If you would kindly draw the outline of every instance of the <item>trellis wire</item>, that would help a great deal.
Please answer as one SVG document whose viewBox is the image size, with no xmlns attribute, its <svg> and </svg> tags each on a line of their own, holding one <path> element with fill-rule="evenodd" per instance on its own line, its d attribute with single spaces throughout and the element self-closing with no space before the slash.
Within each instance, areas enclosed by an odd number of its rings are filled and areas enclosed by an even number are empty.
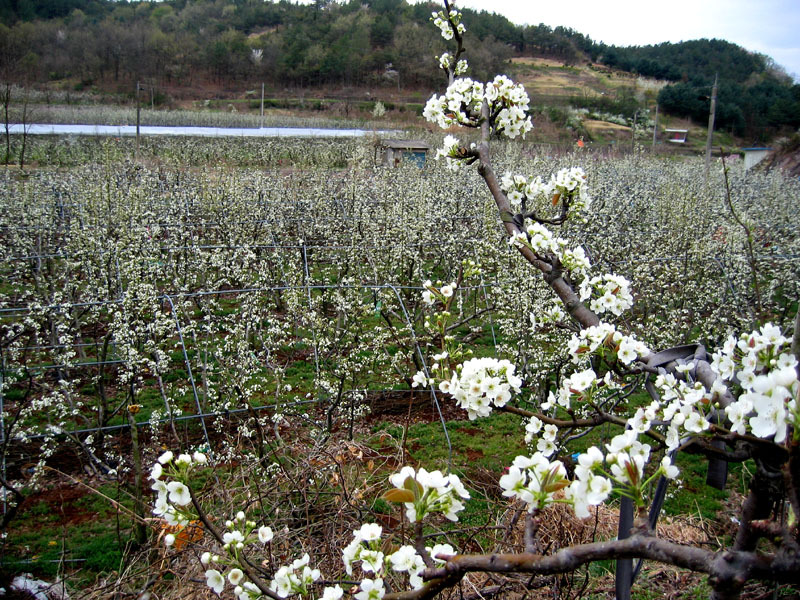
<svg viewBox="0 0 800 600">
<path fill-rule="evenodd" d="M 184 298 L 199 296 L 226 295 L 248 293 L 257 293 L 303 289 L 307 291 L 309 303 L 311 303 L 310 290 L 360 289 L 365 290 L 388 289 L 393 292 L 400 305 L 406 324 L 413 340 L 414 346 L 426 376 L 430 376 L 426 361 L 415 332 L 411 318 L 399 289 L 424 289 L 418 286 L 397 286 L 389 284 L 327 285 L 311 284 L 302 286 L 272 286 L 234 290 L 206 290 L 179 295 Z M 176 417 L 172 412 L 171 407 L 165 402 L 168 417 L 158 422 L 173 424 L 178 421 L 200 419 L 205 441 L 208 448 L 213 449 L 205 423 L 205 418 L 225 415 L 250 409 L 242 409 L 204 413 L 201 406 L 180 320 L 175 310 L 173 298 L 168 294 L 163 294 L 156 297 L 169 303 L 187 372 L 188 378 L 197 410 L 196 414 Z M 68 432 L 14 436 L 12 440 L 33 440 L 72 434 L 78 435 L 129 429 L 130 425 L 115 425 L 79 429 Z M 124 364 L 128 361 L 116 359 L 111 360 L 55 365 L 29 365 L 25 367 L 29 371 L 35 369 L 89 367 L 108 365 Z M 430 386 L 430 395 L 441 423 L 448 450 L 448 466 L 452 466 L 452 445 L 435 388 Z M 118 305 L 123 300 L 108 300 L 82 304 L 97 306 L 102 305 Z M 4 354 L 0 353 L 3 360 L 0 366 L 0 382 L 4 381 L 6 370 Z M 0 387 L 0 415 L 4 415 L 3 395 Z M 33 348 L 54 348 L 58 345 L 41 345 Z M 319 360 L 315 357 L 317 378 L 319 375 Z M 0 444 L 4 441 L 4 427 L 0 434 Z M 60 304 L 48 308 L 61 309 L 66 305 Z M 2 467 L 4 477 L 6 472 L 5 455 Z M 290 406 L 299 406 L 307 402 L 294 402 Z M 22 306 L 6 310 L 25 310 Z M 4 511 L 6 505 L 5 489 L 3 495 Z M 135 424 L 139 425 L 153 424 L 148 421 Z M 258 410 L 275 407 L 252 407 Z M 317 399 L 307 403 L 318 403 L 321 399 Z M 491 336 L 495 339 L 493 324 Z"/>
<path fill-rule="evenodd" d="M 163 246 L 158 248 L 159 252 L 231 249 L 300 251 L 303 262 L 303 286 L 276 285 L 230 290 L 208 290 L 162 293 L 156 298 L 168 302 L 178 337 L 197 414 L 176 416 L 172 414 L 171 407 L 165 402 L 169 417 L 157 423 L 173 423 L 186 420 L 200 420 L 206 445 L 211 449 L 211 443 L 204 419 L 249 410 L 245 409 L 211 412 L 203 411 L 183 334 L 183 329 L 172 299 L 208 296 L 270 292 L 303 289 L 306 293 L 307 302 L 312 305 L 312 290 L 360 289 L 365 290 L 390 289 L 399 302 L 405 322 L 413 339 L 414 346 L 426 377 L 431 376 L 425 358 L 415 333 L 411 318 L 399 290 L 423 290 L 422 286 L 364 283 L 353 285 L 312 283 L 308 250 L 356 250 L 355 246 L 336 244 L 278 244 L 273 230 L 274 244 L 237 245 L 233 244 L 210 244 L 190 246 Z M 119 268 L 119 257 L 115 256 L 116 272 L 120 298 L 94 301 L 48 305 L 44 309 L 59 310 L 66 308 L 105 306 L 119 304 L 124 293 Z M 487 284 L 481 274 L 480 285 L 463 286 L 460 291 L 478 290 L 482 294 L 488 313 L 493 345 L 498 346 L 487 288 L 505 285 L 512 282 L 496 280 Z M 28 371 L 66 368 L 86 368 L 124 364 L 125 360 L 113 359 L 68 364 L 26 365 Z M 436 409 L 448 448 L 448 466 L 452 465 L 452 447 L 435 387 L 430 385 L 431 400 Z M 738 296 L 734 282 L 719 257 L 693 257 L 692 261 L 711 262 L 717 266 L 733 296 Z M 6 257 L 4 261 L 42 260 L 46 258 L 69 258 L 70 254 L 62 252 L 35 254 L 24 256 Z M 0 318 L 19 317 L 31 311 L 26 306 L 0 308 Z M 126 425 L 76 429 L 70 434 L 90 434 L 95 432 L 128 429 Z M 316 328 L 312 328 L 315 369 L 315 381 L 319 381 L 320 369 Z M 793 262 L 800 260 L 800 255 L 758 255 L 756 260 L 777 260 Z M 0 442 L 5 442 L 4 415 L 4 395 L 0 387 Z M 153 226 L 178 229 L 196 227 L 197 223 L 160 223 Z M 685 256 L 644 258 L 649 263 L 685 260 Z M 402 242 L 403 247 L 446 246 L 445 243 L 428 242 L 413 244 Z M 0 384 L 5 381 L 7 367 L 4 354 L 0 366 Z M 68 221 L 62 200 L 59 193 L 59 221 Z M 241 221 L 246 224 L 275 224 L 273 219 Z M 24 349 L 48 350 L 62 347 L 55 345 L 40 345 Z M 450 218 L 450 220 L 476 220 L 484 218 L 477 215 Z M 223 224 L 212 222 L 201 222 L 202 227 L 218 227 Z M 36 434 L 21 439 L 45 438 L 54 434 Z M 629 263 L 633 260 L 610 261 L 615 265 Z M 345 216 L 354 222 L 364 222 L 368 220 Z M 311 403 L 320 403 L 318 383 L 316 397 Z M 484 240 L 472 239 L 463 242 L 475 244 Z M 305 219 L 297 218 L 288 220 L 305 224 Z M 70 347 L 89 347 L 93 344 L 79 344 Z M 6 473 L 5 455 L 2 464 L 2 473 Z M 3 502 L 5 511 L 7 498 L 3 489 Z M 45 226 L 30 226 L 34 229 L 49 229 Z M 152 425 L 149 420 L 135 425 Z M 297 402 L 288 405 L 299 406 L 307 402 Z M 359 249 L 381 246 L 358 246 Z M 261 410 L 274 407 L 252 407 Z M 97 254 L 106 253 L 100 249 Z"/>
</svg>

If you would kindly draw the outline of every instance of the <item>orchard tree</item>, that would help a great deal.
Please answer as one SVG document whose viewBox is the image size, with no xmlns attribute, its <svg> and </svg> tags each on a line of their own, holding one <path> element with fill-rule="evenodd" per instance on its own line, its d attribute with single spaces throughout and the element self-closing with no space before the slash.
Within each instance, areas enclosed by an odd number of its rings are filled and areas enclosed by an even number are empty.
<svg viewBox="0 0 800 600">
<path fill-rule="evenodd" d="M 412 529 L 410 544 L 391 546 L 378 523 L 363 523 L 341 551 L 347 581 L 327 580 L 306 555 L 282 566 L 265 570 L 256 556 L 279 535 L 266 524 L 259 526 L 241 510 L 222 526 L 207 514 L 191 486 L 199 470 L 209 468 L 206 454 L 162 453 L 150 474 L 157 497 L 154 513 L 178 531 L 200 521 L 214 546 L 201 555 L 207 585 L 220 596 L 228 586 L 239 600 L 299 596 L 332 599 L 343 597 L 345 585 L 357 600 L 414 600 L 429 598 L 457 585 L 470 572 L 541 575 L 567 573 L 597 561 L 617 560 L 617 598 L 629 597 L 632 577 L 629 560 L 639 558 L 708 574 L 713 599 L 737 598 L 749 580 L 800 584 L 800 538 L 796 519 L 800 511 L 800 477 L 797 340 L 771 323 L 758 324 L 753 331 L 729 336 L 721 348 L 709 353 L 699 344 L 654 351 L 625 329 L 623 315 L 633 307 L 634 295 L 625 277 L 596 271 L 585 248 L 558 233 L 563 224 L 592 219 L 586 174 L 579 168 L 562 169 L 547 180 L 513 173 L 495 174 L 490 147 L 495 137 L 522 137 L 532 128 L 525 89 L 501 74 L 486 83 L 467 78 L 461 13 L 448 1 L 431 19 L 454 48 L 438 58 L 449 84 L 445 93 L 429 99 L 423 115 L 446 130 L 455 126 L 478 129 L 479 141 L 467 145 L 449 134 L 437 154 L 451 169 L 476 168 L 492 196 L 509 243 L 553 291 L 555 306 L 533 320 L 550 321 L 573 332 L 566 346 L 572 363 L 557 390 L 551 391 L 534 413 L 514 407 L 513 400 L 525 386 L 513 363 L 499 358 L 471 358 L 448 332 L 455 293 L 474 266 L 467 264 L 454 282 L 423 282 L 422 302 L 429 308 L 426 323 L 438 345 L 432 364 L 414 375 L 414 385 L 440 390 L 476 420 L 500 409 L 524 416 L 527 442 L 536 450 L 517 457 L 498 480 L 504 496 L 526 507 L 523 553 L 465 554 L 448 544 L 426 544 L 425 522 L 436 517 L 456 522 L 471 494 L 455 474 L 405 465 L 390 477 L 383 500 L 402 506 Z M 708 456 L 711 483 L 723 486 L 726 463 L 754 461 L 749 494 L 740 509 L 738 531 L 727 547 L 719 550 L 673 543 L 656 535 L 655 522 L 668 482 L 679 474 L 673 458 L 680 451 Z M 538 534 L 555 504 L 569 505 L 579 519 L 589 517 L 593 508 L 612 498 L 622 498 L 618 539 L 569 546 L 550 552 Z M 601 446 L 592 446 L 577 456 L 571 473 L 558 457 L 570 435 L 609 423 L 621 431 Z M 643 382 L 651 402 L 625 410 L 632 388 Z M 169 547 L 178 541 L 174 532 L 163 537 Z"/>
</svg>

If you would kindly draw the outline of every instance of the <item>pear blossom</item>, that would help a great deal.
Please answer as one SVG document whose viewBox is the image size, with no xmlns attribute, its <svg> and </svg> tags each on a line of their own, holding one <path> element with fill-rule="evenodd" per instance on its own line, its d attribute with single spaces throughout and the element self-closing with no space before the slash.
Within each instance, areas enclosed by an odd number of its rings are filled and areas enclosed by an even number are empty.
<svg viewBox="0 0 800 600">
<path fill-rule="evenodd" d="M 210 569 L 205 572 L 206 582 L 207 586 L 211 588 L 217 595 L 221 595 L 225 585 L 225 580 L 221 573 L 215 569 Z"/>
</svg>

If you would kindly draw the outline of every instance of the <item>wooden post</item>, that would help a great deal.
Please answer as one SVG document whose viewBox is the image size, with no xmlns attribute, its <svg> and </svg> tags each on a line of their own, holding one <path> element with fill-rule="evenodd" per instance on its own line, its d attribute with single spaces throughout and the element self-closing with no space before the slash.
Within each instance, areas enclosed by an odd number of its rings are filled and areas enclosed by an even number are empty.
<svg viewBox="0 0 800 600">
<path fill-rule="evenodd" d="M 657 140 L 658 120 L 658 107 L 659 109 L 658 103 L 656 103 L 655 112 L 654 122 L 653 141 L 652 145 L 654 150 L 656 145 Z"/>
<path fill-rule="evenodd" d="M 712 91 L 708 127 L 708 131 L 705 155 L 705 166 L 704 183 L 707 184 L 709 175 L 714 124 L 715 122 L 716 102 L 718 82 L 718 74 L 715 74 L 715 78 Z"/>
<path fill-rule="evenodd" d="M 263 82 L 262 81 L 261 92 L 261 96 L 260 117 L 261 119 L 260 126 L 262 129 L 264 125 L 264 96 L 265 86 Z"/>
<path fill-rule="evenodd" d="M 134 464 L 134 511 L 137 517 L 134 527 L 135 538 L 139 546 L 144 546 L 147 541 L 147 529 L 145 525 L 146 511 L 142 492 L 143 482 L 144 481 L 141 450 L 139 443 L 137 423 L 135 416 L 140 409 L 140 405 L 128 404 L 128 421 L 131 433 L 131 440 Z"/>
</svg>

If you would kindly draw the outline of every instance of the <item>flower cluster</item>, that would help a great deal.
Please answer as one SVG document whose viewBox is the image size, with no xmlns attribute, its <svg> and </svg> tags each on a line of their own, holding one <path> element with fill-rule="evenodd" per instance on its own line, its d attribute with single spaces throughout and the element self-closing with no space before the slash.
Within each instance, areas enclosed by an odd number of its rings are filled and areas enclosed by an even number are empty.
<svg viewBox="0 0 800 600">
<path fill-rule="evenodd" d="M 423 110 L 423 115 L 429 122 L 434 122 L 443 129 L 457 125 L 478 126 L 482 104 L 484 100 L 484 87 L 482 83 L 468 78 L 459 78 L 454 81 L 442 96 L 432 95 Z"/>
<path fill-rule="evenodd" d="M 553 254 L 560 257 L 562 248 L 567 244 L 566 240 L 555 236 L 547 227 L 540 223 L 536 222 L 528 221 L 525 231 L 521 232 L 516 232 L 508 238 L 509 245 L 519 248 L 526 247 L 530 249 L 536 254 L 540 256 L 544 256 L 548 254 Z"/>
<path fill-rule="evenodd" d="M 519 206 L 523 200 L 531 200 L 544 199 L 550 201 L 554 206 L 560 199 L 569 200 L 569 208 L 568 215 L 572 216 L 588 209 L 591 203 L 590 197 L 586 190 L 585 182 L 587 178 L 584 170 L 578 166 L 569 168 L 564 168 L 553 174 L 548 182 L 544 183 L 540 176 L 529 178 L 519 174 L 505 173 L 501 179 L 501 186 L 512 206 Z"/>
<path fill-rule="evenodd" d="M 628 365 L 638 358 L 646 356 L 651 353 L 646 345 L 631 335 L 625 335 L 618 331 L 612 324 L 602 322 L 598 325 L 590 327 L 582 330 L 568 341 L 568 350 L 574 363 L 579 364 L 593 355 L 600 357 L 610 363 L 618 361 L 623 364 Z"/>
<path fill-rule="evenodd" d="M 504 496 L 512 498 L 518 498 L 528 505 L 528 511 L 539 510 L 555 502 L 555 493 L 569 485 L 565 468 L 562 462 L 557 460 L 552 462 L 540 452 L 536 452 L 532 457 L 517 456 L 506 474 L 502 475 L 499 481 Z"/>
<path fill-rule="evenodd" d="M 575 478 L 565 492 L 566 499 L 571 502 L 577 518 L 585 518 L 589 516 L 588 506 L 597 506 L 606 500 L 612 491 L 612 483 L 610 479 L 596 473 L 603 464 L 603 456 L 601 451 L 595 447 L 590 447 L 586 452 L 579 455 L 574 470 Z"/>
<path fill-rule="evenodd" d="M 150 477 L 154 482 L 151 487 L 158 495 L 152 512 L 157 516 L 163 518 L 169 526 L 185 527 L 193 517 L 192 509 L 185 508 L 192 502 L 191 493 L 185 482 L 191 470 L 196 467 L 206 465 L 208 461 L 206 455 L 201 452 L 196 452 L 192 455 L 186 454 L 180 454 L 176 457 L 173 452 L 167 451 L 160 455 L 157 461 L 152 467 Z M 166 545 L 171 546 L 175 541 L 175 534 L 167 534 L 164 539 Z M 165 481 L 170 477 L 172 481 Z"/>
<path fill-rule="evenodd" d="M 551 179 L 549 187 L 554 193 L 576 195 L 583 198 L 588 202 L 588 197 L 586 196 L 584 183 L 588 180 L 585 172 L 580 166 L 560 169 Z"/>
<path fill-rule="evenodd" d="M 441 158 L 445 158 L 447 168 L 454 171 L 459 169 L 463 164 L 462 160 L 465 156 L 459 141 L 456 137 L 448 135 L 444 139 L 442 148 L 437 150 L 434 157 L 436 161 Z"/>
<path fill-rule="evenodd" d="M 453 57 L 450 53 L 446 52 L 439 57 L 439 64 L 441 69 L 448 71 L 452 65 Z M 453 73 L 456 77 L 462 75 L 468 70 L 468 62 L 464 59 L 459 59 L 456 63 Z"/>
<path fill-rule="evenodd" d="M 244 572 L 238 568 L 233 568 L 228 571 L 227 576 L 227 580 L 230 585 L 234 586 L 233 592 L 238 600 L 255 600 L 262 597 L 261 591 L 254 583 L 247 581 Z M 218 570 L 213 568 L 205 570 L 206 585 L 214 591 L 217 595 L 221 595 L 225 587 L 226 577 Z M 209 560 L 206 552 L 201 559 L 202 564 L 208 564 Z M 220 557 L 211 557 L 211 560 L 217 559 Z"/>
<path fill-rule="evenodd" d="M 463 500 L 469 499 L 470 495 L 457 476 L 453 474 L 445 475 L 438 470 L 429 472 L 422 468 L 416 470 L 410 466 L 406 466 L 388 478 L 394 488 L 385 494 L 384 498 L 389 501 L 403 504 L 406 510 L 406 517 L 412 522 L 420 521 L 428 514 L 440 513 L 449 520 L 458 521 L 457 513 L 464 509 Z"/>
<path fill-rule="evenodd" d="M 633 297 L 630 291 L 630 285 L 627 279 L 621 276 L 610 274 L 603 274 L 583 281 L 580 288 L 580 297 L 582 301 L 590 300 L 590 309 L 597 314 L 608 312 L 618 316 L 633 306 Z"/>
<path fill-rule="evenodd" d="M 430 280 L 426 280 L 423 284 L 422 301 L 428 305 L 433 305 L 438 298 L 443 304 L 448 304 L 458 286 L 455 281 L 438 287 L 434 286 Z"/>
<path fill-rule="evenodd" d="M 570 411 L 574 402 L 590 402 L 598 388 L 602 386 L 607 389 L 615 387 L 609 372 L 602 378 L 598 378 L 593 369 L 589 368 L 575 373 L 563 379 L 557 395 L 551 391 L 547 401 L 541 404 L 541 410 L 548 410 L 556 405 Z"/>
<path fill-rule="evenodd" d="M 512 139 L 525 134 L 532 130 L 533 126 L 531 120 L 527 115 L 529 104 L 529 98 L 523 84 L 515 84 L 511 79 L 504 75 L 498 75 L 490 82 L 486 84 L 485 93 L 485 100 L 489 103 L 491 115 L 496 115 L 492 124 L 495 132 L 502 133 Z"/>
<path fill-rule="evenodd" d="M 347 574 L 352 576 L 353 570 L 353 564 L 357 561 L 361 561 L 361 571 L 379 573 L 383 568 L 385 556 L 380 549 L 382 527 L 376 523 L 363 524 L 360 529 L 354 531 L 354 539 L 343 549 L 343 560 Z"/>
<path fill-rule="evenodd" d="M 788 425 L 796 425 L 800 420 L 797 402 L 798 393 L 797 358 L 789 352 L 790 340 L 784 337 L 777 326 L 767 323 L 758 330 L 738 337 L 730 336 L 720 350 L 713 354 L 712 368 L 717 372 L 722 380 L 738 383 L 742 390 L 737 400 L 726 407 L 725 412 L 731 423 L 731 430 L 743 435 L 749 427 L 753 435 L 764 438 L 774 436 L 775 443 L 782 443 L 786 440 Z"/>
<path fill-rule="evenodd" d="M 679 470 L 671 463 L 671 459 L 667 455 L 663 458 L 658 468 L 647 478 L 645 474 L 645 467 L 649 460 L 651 451 L 649 444 L 643 444 L 638 439 L 638 433 L 632 429 L 628 429 L 622 434 L 616 436 L 606 445 L 607 453 L 605 461 L 610 470 L 610 477 L 617 486 L 621 494 L 632 498 L 637 506 L 644 506 L 644 495 L 653 481 L 662 475 L 671 479 L 675 478 Z M 591 460 L 594 466 L 598 466 L 597 457 L 598 453 L 593 453 Z"/>
<path fill-rule="evenodd" d="M 451 395 L 460 407 L 468 411 L 469 420 L 473 420 L 478 417 L 484 417 L 490 414 L 493 406 L 502 408 L 511 398 L 512 391 L 519 392 L 522 384 L 521 378 L 515 375 L 515 366 L 506 359 L 500 360 L 488 357 L 469 359 L 460 365 L 457 372 L 453 372 L 451 378 L 441 381 L 439 385 L 440 391 Z"/>
<path fill-rule="evenodd" d="M 360 561 L 363 573 L 371 573 L 375 578 L 364 578 L 359 585 L 360 591 L 355 597 L 365 600 L 382 598 L 384 594 L 383 579 L 387 571 L 387 566 L 396 573 L 407 573 L 411 587 L 419 590 L 423 585 L 421 574 L 425 566 L 425 562 L 413 546 L 405 545 L 387 556 L 380 550 L 382 527 L 376 523 L 366 523 L 353 532 L 353 540 L 342 550 L 342 558 L 347 575 L 353 575 L 353 565 Z M 426 548 L 435 561 L 441 564 L 443 560 L 435 557 L 439 554 L 450 555 L 454 554 L 453 546 L 438 544 L 432 548 Z"/>
<path fill-rule="evenodd" d="M 526 247 L 540 257 L 554 256 L 560 261 L 561 265 L 571 272 L 575 279 L 587 279 L 586 273 L 591 266 L 589 259 L 581 245 L 571 249 L 566 247 L 568 243 L 565 239 L 556 236 L 543 224 L 528 220 L 526 224 L 524 230 L 513 233 L 508 239 L 508 245 L 518 248 Z"/>
<path fill-rule="evenodd" d="M 412 545 L 403 545 L 393 553 L 385 556 L 381 549 L 382 526 L 369 522 L 353 532 L 353 540 L 344 548 L 342 556 L 347 574 L 352 576 L 354 563 L 359 562 L 362 572 L 372 574 L 373 578 L 364 578 L 359 585 L 360 592 L 354 595 L 361 600 L 377 599 L 382 598 L 385 592 L 383 582 L 388 566 L 393 572 L 407 574 L 412 588 L 419 589 L 424 583 L 420 574 L 425 568 L 425 562 Z M 446 561 L 436 557 L 440 555 L 450 556 L 455 553 L 451 545 L 437 545 L 425 548 L 436 563 L 441 564 Z"/>
<path fill-rule="evenodd" d="M 649 430 L 654 421 L 668 422 L 665 441 L 668 451 L 678 448 L 683 434 L 698 434 L 709 429 L 711 424 L 706 415 L 711 407 L 713 393 L 706 390 L 702 383 L 685 381 L 670 373 L 662 373 L 654 380 L 654 385 L 660 393 L 661 401 L 652 403 L 646 407 L 640 407 L 628 421 L 633 430 L 639 433 Z M 693 365 L 689 362 L 683 370 L 688 375 L 687 369 L 691 369 Z"/>
<path fill-rule="evenodd" d="M 556 441 L 558 430 L 556 426 L 551 424 L 546 425 L 536 416 L 532 415 L 526 424 L 525 429 L 526 430 L 525 441 L 527 444 L 532 445 L 535 440 L 536 444 L 536 450 L 547 457 L 551 456 L 556 450 Z M 537 436 L 542 431 L 541 437 Z"/>
<path fill-rule="evenodd" d="M 233 520 L 229 520 L 224 523 L 227 531 L 223 533 L 223 548 L 234 556 L 247 545 L 255 542 L 266 543 L 270 542 L 274 536 L 272 529 L 267 526 L 262 526 L 256 529 L 256 523 L 247 519 L 243 511 L 239 511 Z"/>
<path fill-rule="evenodd" d="M 309 556 L 306 552 L 302 558 L 294 560 L 290 565 L 283 565 L 276 571 L 270 585 L 270 589 L 283 599 L 294 594 L 307 595 L 311 585 L 320 578 L 320 573 L 319 569 L 312 569 L 309 565 Z"/>
<path fill-rule="evenodd" d="M 527 114 L 529 99 L 522 84 L 514 84 L 507 76 L 497 76 L 493 81 L 486 84 L 467 78 L 456 79 L 441 96 L 433 95 L 428 101 L 423 111 L 423 117 L 444 129 L 457 125 L 475 127 L 480 124 L 482 106 L 484 101 L 488 103 L 489 113 L 494 132 L 503 134 L 512 139 L 520 135 L 524 135 L 532 129 L 531 119 Z"/>
<path fill-rule="evenodd" d="M 446 40 L 451 40 L 454 36 L 453 25 L 455 25 L 457 32 L 461 35 L 465 34 L 466 29 L 461 21 L 462 15 L 458 10 L 451 9 L 447 15 L 444 11 L 433 12 L 431 19 L 436 26 L 440 28 L 442 37 Z"/>
</svg>

